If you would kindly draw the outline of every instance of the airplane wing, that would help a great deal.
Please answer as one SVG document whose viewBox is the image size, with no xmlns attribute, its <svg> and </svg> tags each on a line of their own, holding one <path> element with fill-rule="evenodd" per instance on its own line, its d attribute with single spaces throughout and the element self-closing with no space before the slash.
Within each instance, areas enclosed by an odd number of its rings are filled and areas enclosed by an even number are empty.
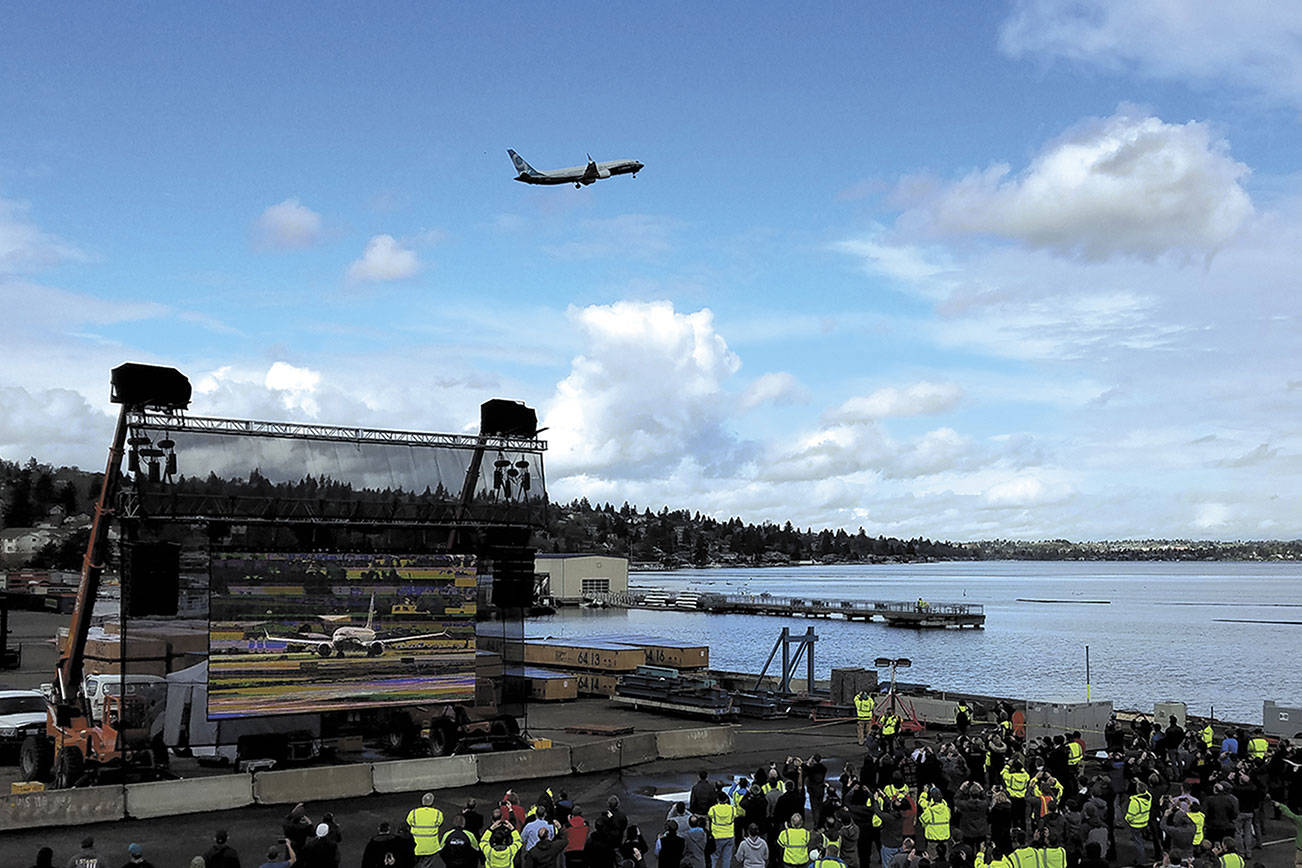
<svg viewBox="0 0 1302 868">
<path fill-rule="evenodd" d="M 306 647 L 317 648 L 333 644 L 329 638 L 324 637 L 318 638 L 271 636 L 268 632 L 264 630 L 264 637 L 270 641 L 282 642 L 288 645 L 297 645 Z"/>
<path fill-rule="evenodd" d="M 446 638 L 451 638 L 447 630 L 436 633 L 397 637 L 377 637 L 377 641 L 386 644 L 399 643 L 429 639 Z"/>
</svg>

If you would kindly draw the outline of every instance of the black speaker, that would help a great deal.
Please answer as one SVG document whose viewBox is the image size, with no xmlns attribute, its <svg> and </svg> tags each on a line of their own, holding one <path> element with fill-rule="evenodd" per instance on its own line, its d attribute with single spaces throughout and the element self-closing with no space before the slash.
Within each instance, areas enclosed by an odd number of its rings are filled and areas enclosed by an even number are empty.
<svg viewBox="0 0 1302 868">
<path fill-rule="evenodd" d="M 534 577 L 534 548 L 529 545 L 529 530 L 524 528 L 489 528 L 485 555 L 491 560 L 493 580 L 492 591 L 492 604 L 499 609 L 526 609 L 533 605 Z"/>
<path fill-rule="evenodd" d="M 158 542 L 143 543 L 137 542 L 123 546 L 123 596 L 127 617 L 156 616 L 174 616 L 178 613 L 180 545 L 174 543 Z"/>
<path fill-rule="evenodd" d="M 481 421 L 480 434 L 484 436 L 497 436 L 531 438 L 536 436 L 538 427 L 536 411 L 521 402 L 502 399 L 492 399 L 481 404 Z"/>
</svg>

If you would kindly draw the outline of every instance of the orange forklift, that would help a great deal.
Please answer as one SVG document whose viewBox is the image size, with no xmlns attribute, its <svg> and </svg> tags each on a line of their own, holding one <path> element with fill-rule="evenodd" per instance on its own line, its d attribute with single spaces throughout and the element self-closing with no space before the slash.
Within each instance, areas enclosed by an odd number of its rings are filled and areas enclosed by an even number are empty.
<svg viewBox="0 0 1302 868">
<path fill-rule="evenodd" d="M 94 702 L 85 693 L 83 682 L 84 657 L 93 610 L 103 571 L 109 527 L 117 502 L 129 413 L 147 410 L 176 414 L 190 405 L 191 385 L 184 375 L 172 368 L 128 363 L 113 369 L 111 401 L 121 406 L 94 516 L 66 644 L 60 650 L 47 707 L 46 733 L 25 738 L 20 751 L 20 770 L 27 781 L 45 781 L 59 789 L 94 781 L 107 772 L 143 769 L 157 776 L 167 765 L 167 750 L 159 740 L 151 738 L 145 698 L 126 689 L 104 695 Z M 120 663 L 125 667 L 125 652 Z"/>
</svg>

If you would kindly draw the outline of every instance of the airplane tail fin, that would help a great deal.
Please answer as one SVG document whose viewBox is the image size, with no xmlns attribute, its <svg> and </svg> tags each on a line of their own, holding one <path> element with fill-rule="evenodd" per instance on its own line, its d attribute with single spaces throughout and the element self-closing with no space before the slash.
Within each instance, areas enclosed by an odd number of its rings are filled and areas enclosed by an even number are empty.
<svg viewBox="0 0 1302 868">
<path fill-rule="evenodd" d="M 373 629 L 373 621 L 375 613 L 375 593 L 373 592 L 371 596 L 368 611 L 368 615 L 366 625 L 365 625 L 367 629 Z"/>
<path fill-rule="evenodd" d="M 527 161 L 512 149 L 507 148 L 508 152 L 515 167 L 520 174 L 533 175 L 539 174 Z"/>
</svg>

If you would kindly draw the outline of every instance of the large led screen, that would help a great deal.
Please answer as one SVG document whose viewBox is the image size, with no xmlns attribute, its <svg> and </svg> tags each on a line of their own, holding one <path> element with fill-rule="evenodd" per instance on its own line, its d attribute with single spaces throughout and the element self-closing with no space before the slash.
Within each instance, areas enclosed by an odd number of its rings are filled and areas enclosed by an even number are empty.
<svg viewBox="0 0 1302 868">
<path fill-rule="evenodd" d="M 327 553 L 214 553 L 210 561 L 208 717 L 213 719 L 444 702 L 474 703 L 476 567 L 472 556 Z"/>
</svg>

